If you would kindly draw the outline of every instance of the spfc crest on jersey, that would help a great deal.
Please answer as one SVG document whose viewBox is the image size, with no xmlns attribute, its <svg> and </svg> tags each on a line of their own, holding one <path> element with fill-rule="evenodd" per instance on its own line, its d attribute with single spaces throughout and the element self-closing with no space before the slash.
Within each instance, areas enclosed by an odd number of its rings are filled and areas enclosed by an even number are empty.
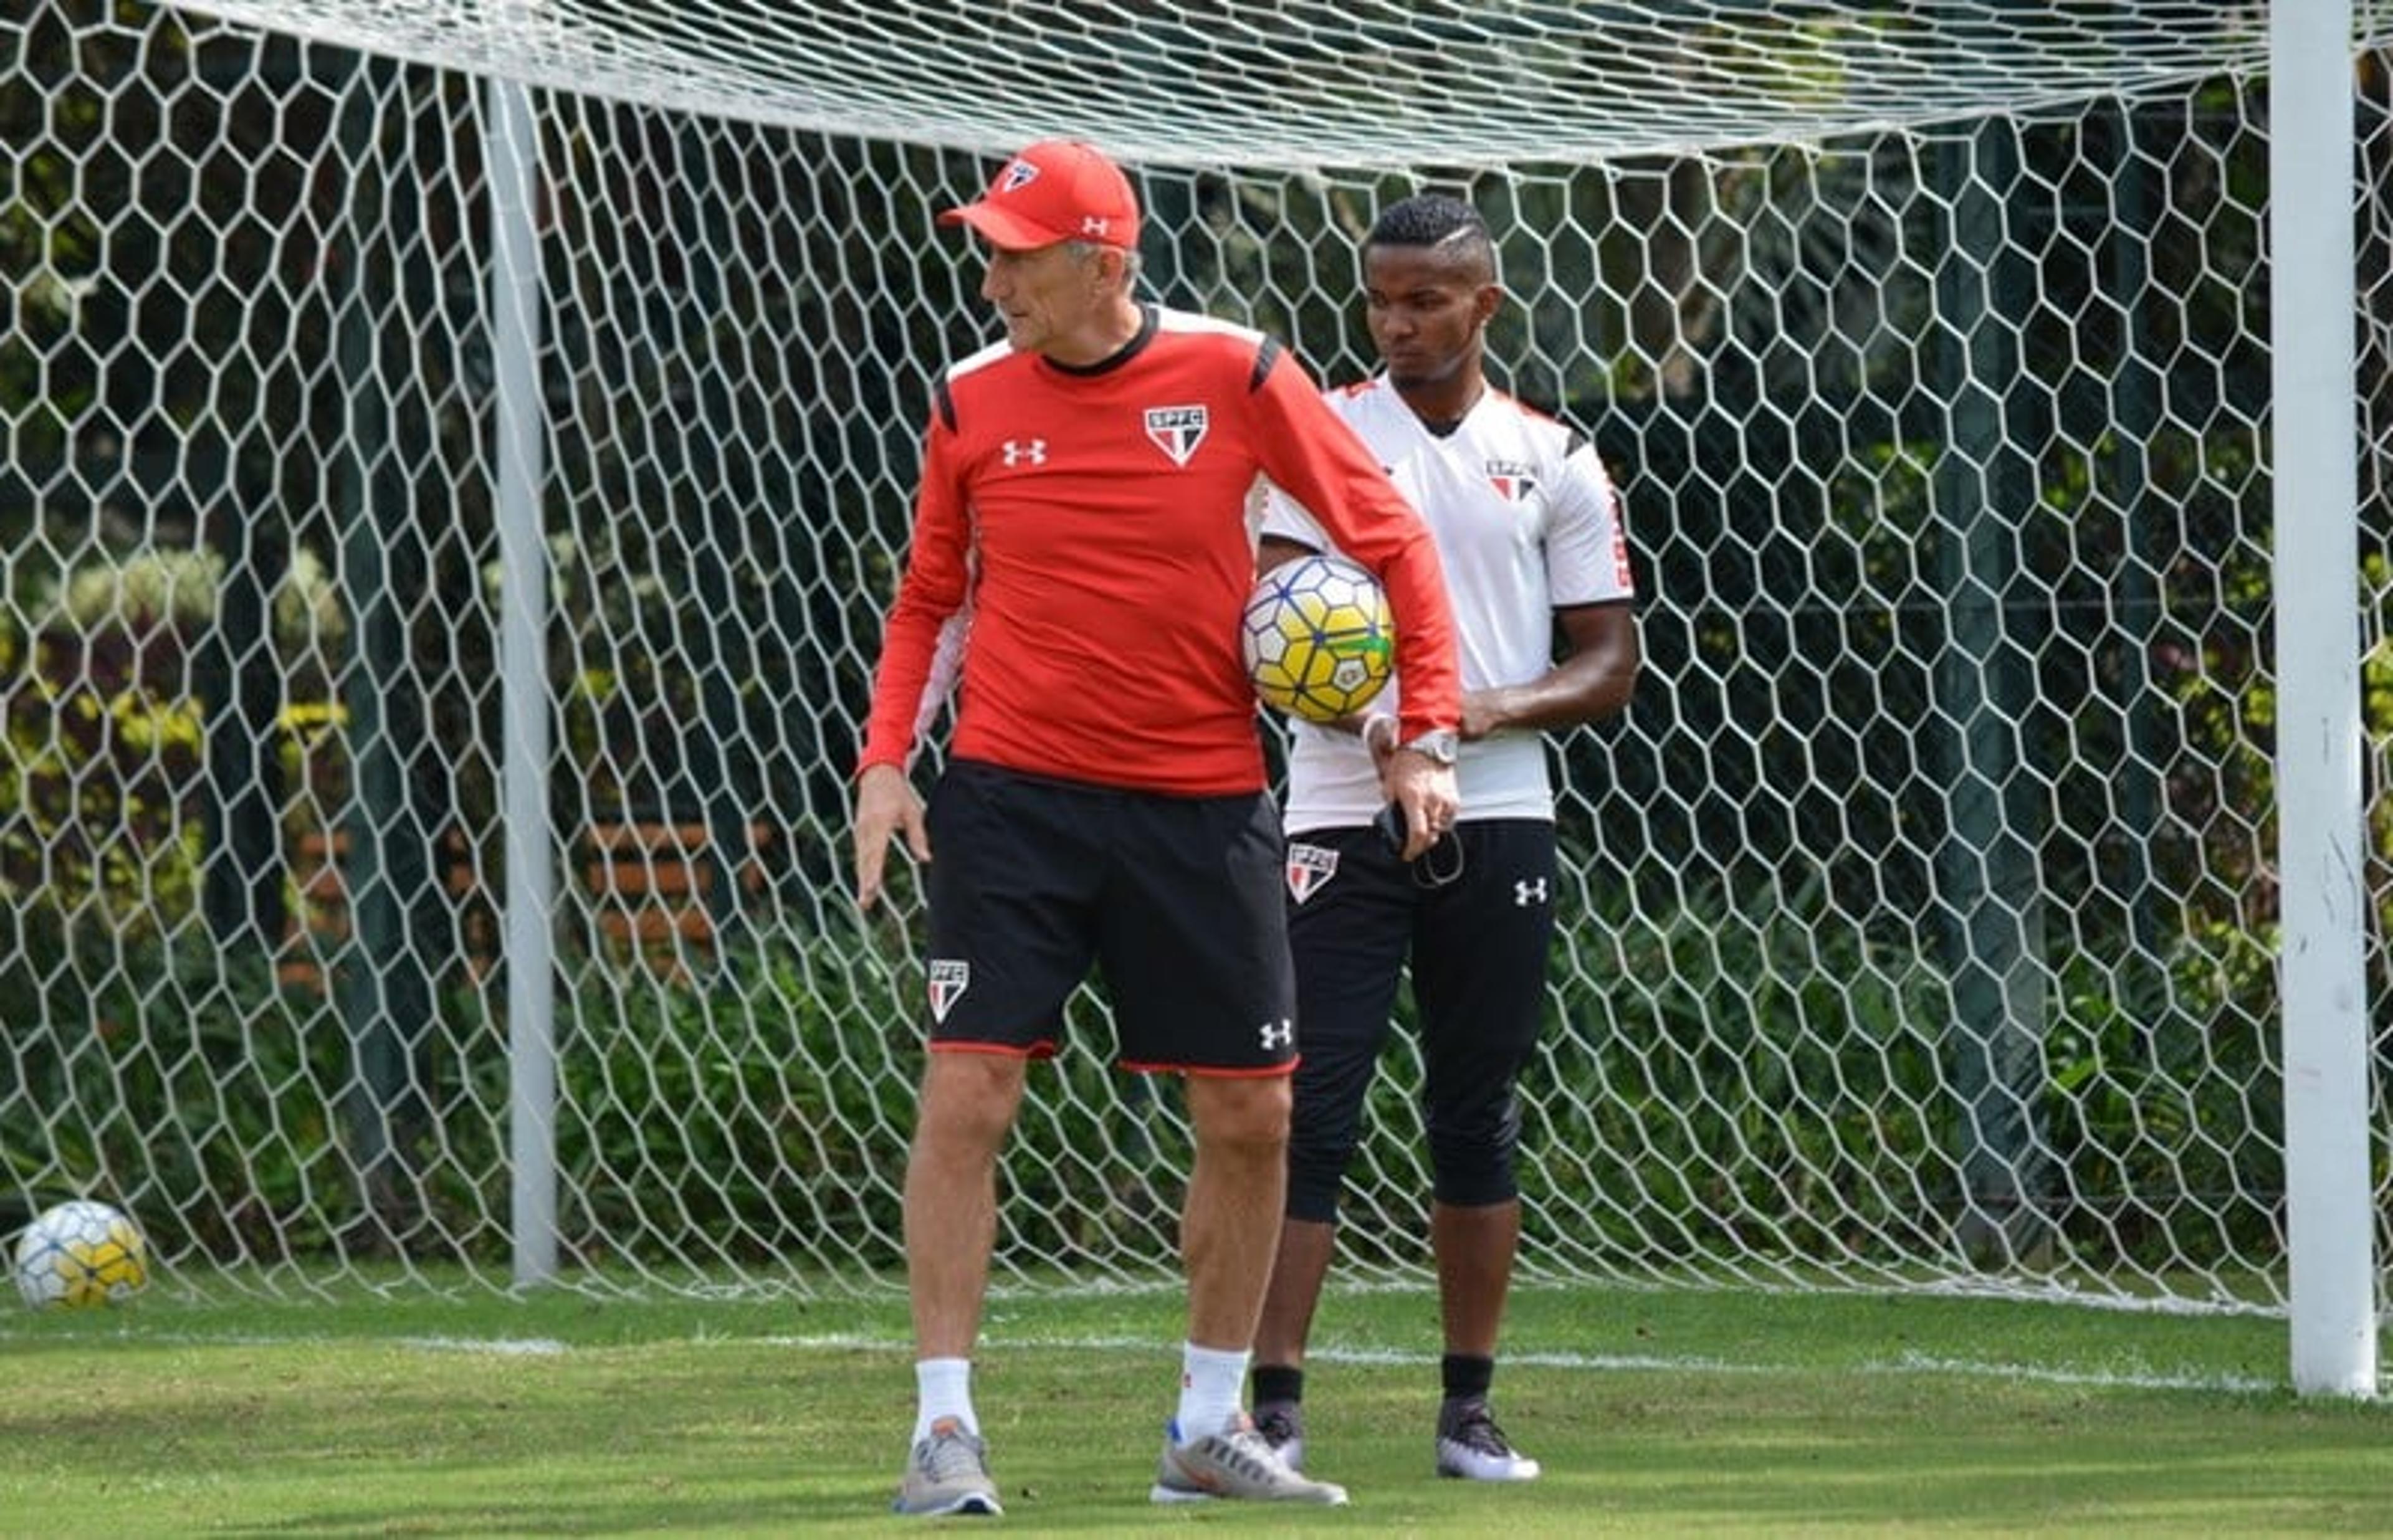
<svg viewBox="0 0 2393 1540">
<path fill-rule="evenodd" d="M 1293 900 L 1301 905 L 1333 877 L 1340 861 L 1336 850 L 1308 844 L 1291 843 L 1288 846 L 1285 871 L 1287 886 Z"/>
<path fill-rule="evenodd" d="M 1515 504 L 1527 502 L 1534 494 L 1537 487 L 1530 465 L 1524 463 L 1491 459 L 1485 463 L 1484 470 L 1490 484 L 1503 500 Z"/>
<path fill-rule="evenodd" d="M 1206 436 L 1209 425 L 1209 411 L 1203 404 L 1148 408 L 1144 414 L 1146 436 L 1179 466 L 1185 467 Z"/>
<path fill-rule="evenodd" d="M 969 988 L 970 968 L 967 960 L 949 959 L 934 959 L 928 964 L 928 995 L 934 1019 L 942 1023 L 957 999 Z"/>
</svg>

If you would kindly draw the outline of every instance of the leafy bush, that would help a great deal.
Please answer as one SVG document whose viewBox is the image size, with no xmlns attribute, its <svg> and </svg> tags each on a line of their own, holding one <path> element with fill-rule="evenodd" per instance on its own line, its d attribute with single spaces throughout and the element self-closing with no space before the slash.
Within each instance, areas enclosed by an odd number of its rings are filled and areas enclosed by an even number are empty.
<svg viewBox="0 0 2393 1540">
<path fill-rule="evenodd" d="M 564 1106 L 558 1142 L 568 1186 L 567 1243 L 591 1259 L 627 1251 L 651 1261 L 697 1259 L 746 1262 L 812 1253 L 882 1270 L 902 1262 L 900 1197 L 921 1062 L 918 992 L 856 934 L 783 938 L 731 950 L 718 965 L 673 982 L 637 968 L 577 964 L 560 1046 Z M 1123 1250 L 1122 1223 L 1146 1227 L 1142 1249 L 1170 1248 L 1175 1199 L 1153 1190 L 1144 1157 L 1126 1163 L 1139 1174 L 1105 1194 L 1095 1186 L 1126 1164 L 1092 1155 L 1182 1140 L 1179 1109 L 1109 1069 L 1102 1052 L 1075 1051 L 1030 1069 L 1034 1086 L 1005 1154 L 1004 1246 L 1043 1258 L 1104 1261 Z M 1071 1007 L 1081 1046 L 1106 1041 L 1096 994 L 1085 991 Z"/>
<path fill-rule="evenodd" d="M 1942 1080 L 1930 1023 L 1942 1022 L 1941 979 L 1904 946 L 1881 941 L 1826 907 L 1816 885 L 1787 895 L 1759 884 L 1736 899 L 1715 888 L 1693 892 L 1679 909 L 1647 915 L 1618 902 L 1581 920 L 1563 940 L 1576 964 L 1562 976 L 1563 1029 L 1549 1042 L 1545 1074 L 1576 1094 L 1551 1098 L 1524 1177 L 1556 1246 L 1664 1260 L 1715 1248 L 1722 1215 L 1748 1215 L 1739 1245 L 1763 1254 L 1803 1255 L 1827 1236 L 1865 1255 L 1888 1238 L 1916 1245 L 1922 1184 L 1934 1185 L 1950 1164 L 1932 1123 Z"/>
<path fill-rule="evenodd" d="M 126 943 L 96 923 L 64 924 L 51 909 L 21 912 L 19 932 L 0 968 L 0 1007 L 12 1024 L 8 1045 L 23 1083 L 14 1102 L 32 1125 L 0 1125 L 0 1155 L 15 1179 L 35 1191 L 59 1183 L 120 1196 L 170 1249 L 194 1244 L 215 1255 L 270 1255 L 314 1248 L 356 1215 L 332 1121 L 338 1090 L 347 1081 L 347 1047 L 336 1025 L 312 1019 L 308 1001 L 280 991 L 265 959 L 226 955 L 203 942 L 150 939 Z M 37 972 L 29 959 L 53 959 L 58 965 Z"/>
<path fill-rule="evenodd" d="M 2207 923 L 2177 939 L 2164 968 L 2141 965 L 2114 970 L 2081 955 L 2063 963 L 2056 990 L 2060 1016 L 2046 1041 L 2046 1133 L 2065 1173 L 2072 1206 L 2063 1219 L 2076 1245 L 2156 1267 L 2227 1262 L 2273 1251 L 2283 1182 L 2282 1071 L 2273 1048 L 2279 1011 L 2273 936 L 2254 937 L 2223 923 Z"/>
<path fill-rule="evenodd" d="M 1961 1200 L 1960 1122 L 1942 1032 L 1951 1011 L 1942 979 L 1904 944 L 1837 915 L 1813 888 L 1776 894 L 1764 886 L 1738 895 L 1695 891 L 1668 911 L 1613 900 L 1567 927 L 1556 1019 L 1524 1085 L 1526 1223 L 1542 1250 L 1662 1273 L 1719 1251 L 1723 1222 L 1748 1254 L 1797 1264 L 1830 1250 L 1891 1258 L 1936 1251 Z M 30 1192 L 65 1184 L 132 1202 L 168 1248 L 249 1259 L 395 1249 L 496 1263 L 505 1259 L 507 1068 L 499 992 L 458 987 L 411 1061 L 417 1096 L 400 1119 L 399 1208 L 371 1191 L 348 1148 L 360 1058 L 332 1000 L 278 985 L 266 958 L 226 953 L 190 933 L 127 938 L 98 916 L 37 906 L 12 910 L 0 957 L 0 1017 L 23 1089 L 0 1131 L 0 1163 Z M 566 957 L 558 1011 L 562 1239 L 580 1259 L 707 1270 L 818 1258 L 876 1272 L 901 1262 L 899 1197 L 922 1053 L 910 972 L 854 929 L 765 936 L 676 980 L 610 959 Z M 2166 970 L 2120 971 L 2077 956 L 2060 964 L 2038 1064 L 2032 1135 L 2051 1164 L 2036 1197 L 2073 1254 L 2157 1266 L 2262 1254 L 2281 1177 L 2272 960 L 2266 946 L 2219 926 L 2181 939 Z M 1005 1159 L 1000 1255 L 1099 1272 L 1172 1252 L 1187 1131 L 1176 1083 L 1113 1072 L 1100 992 L 1072 1003 L 1073 1052 L 1040 1066 Z M 1428 1188 L 1407 997 L 1395 1046 L 1368 1107 L 1347 1243 L 1366 1263 L 1420 1260 Z"/>
</svg>

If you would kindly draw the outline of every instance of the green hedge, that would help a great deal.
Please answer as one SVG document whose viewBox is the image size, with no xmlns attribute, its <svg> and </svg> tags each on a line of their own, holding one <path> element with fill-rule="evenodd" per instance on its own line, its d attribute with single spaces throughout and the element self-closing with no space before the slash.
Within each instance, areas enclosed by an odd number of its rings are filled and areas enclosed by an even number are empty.
<svg viewBox="0 0 2393 1540">
<path fill-rule="evenodd" d="M 1959 1204 L 1954 1098 L 1937 1037 L 1950 1011 L 1932 966 L 1833 913 L 1813 892 L 1729 897 L 1704 891 L 1658 915 L 1612 898 L 1565 932 L 1556 1021 L 1531 1077 L 1524 1180 L 1533 1235 L 1563 1254 L 1670 1269 L 1721 1248 L 1724 1213 L 1741 1250 L 1771 1257 L 1916 1255 Z M 192 933 L 134 939 L 36 905 L 12 911 L 0 957 L 0 1018 L 22 1091 L 0 1124 L 0 1161 L 28 1188 L 126 1185 L 163 1243 L 229 1258 L 399 1250 L 504 1259 L 506 1081 L 503 977 L 448 989 L 414 1058 L 421 1092 L 396 1187 L 371 1198 L 345 1147 L 357 1096 L 352 1050 L 333 1003 Z M 878 1271 L 899 1261 L 897 1201 L 921 1054 L 912 965 L 854 933 L 771 939 L 673 982 L 643 967 L 568 955 L 558 1001 L 564 1243 L 574 1259 L 752 1264 L 811 1257 Z M 2272 969 L 2267 948 L 2225 930 L 2179 941 L 2170 969 L 2126 980 L 2083 959 L 2062 963 L 2050 1010 L 2036 1122 L 2055 1165 L 2046 1187 L 2052 1224 L 2091 1264 L 2168 1265 L 2266 1254 L 2281 1168 Z M 1171 1254 L 1186 1132 L 1175 1084 L 1111 1070 L 1099 999 L 1086 991 L 1073 1003 L 1073 1051 L 1040 1067 L 1008 1159 L 1005 1251 L 1094 1267 Z M 1423 1194 L 1416 1058 L 1400 1050 L 1375 1090 L 1363 1169 L 1388 1173 L 1375 1224 L 1349 1231 L 1364 1257 L 1418 1260 Z"/>
</svg>

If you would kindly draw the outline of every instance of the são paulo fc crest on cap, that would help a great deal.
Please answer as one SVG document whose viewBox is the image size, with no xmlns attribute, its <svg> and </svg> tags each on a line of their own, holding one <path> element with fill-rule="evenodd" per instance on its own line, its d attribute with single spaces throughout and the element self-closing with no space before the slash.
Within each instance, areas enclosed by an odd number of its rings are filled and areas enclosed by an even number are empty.
<svg viewBox="0 0 2393 1540">
<path fill-rule="evenodd" d="M 1040 174 L 1040 167 L 1027 159 L 1016 158 L 1005 169 L 997 190 L 1000 193 L 1012 192 L 1034 181 Z"/>
<path fill-rule="evenodd" d="M 942 1023 L 953 1005 L 969 987 L 970 972 L 969 963 L 963 959 L 934 959 L 928 964 L 928 995 L 934 1019 Z"/>
<path fill-rule="evenodd" d="M 1291 843 L 1288 846 L 1285 871 L 1287 886 L 1293 900 L 1301 905 L 1333 877 L 1339 863 L 1338 853 L 1334 850 L 1310 844 Z"/>
<path fill-rule="evenodd" d="M 1179 466 L 1185 466 L 1207 434 L 1209 424 L 1209 410 L 1202 404 L 1149 408 L 1144 412 L 1145 434 Z"/>
</svg>

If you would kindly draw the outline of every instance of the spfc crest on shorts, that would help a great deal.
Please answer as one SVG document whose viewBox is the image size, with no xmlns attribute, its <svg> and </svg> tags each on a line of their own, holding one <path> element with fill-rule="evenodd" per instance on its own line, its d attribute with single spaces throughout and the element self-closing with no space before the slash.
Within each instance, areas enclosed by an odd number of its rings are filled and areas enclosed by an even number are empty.
<svg viewBox="0 0 2393 1540">
<path fill-rule="evenodd" d="M 1334 875 L 1340 860 L 1336 850 L 1307 844 L 1292 843 L 1288 847 L 1285 871 L 1288 889 L 1294 901 L 1301 905 Z"/>
<path fill-rule="evenodd" d="M 928 996 L 933 1015 L 935 1021 L 943 1022 L 952 1006 L 970 986 L 970 964 L 963 959 L 935 959 L 928 964 Z"/>
</svg>

